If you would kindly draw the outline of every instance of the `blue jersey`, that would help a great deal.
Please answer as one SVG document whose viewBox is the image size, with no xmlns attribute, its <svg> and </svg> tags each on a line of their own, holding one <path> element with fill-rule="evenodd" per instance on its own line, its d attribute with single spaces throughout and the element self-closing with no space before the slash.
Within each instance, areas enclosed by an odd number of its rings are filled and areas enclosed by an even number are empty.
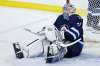
<svg viewBox="0 0 100 66">
<path fill-rule="evenodd" d="M 69 30 L 64 33 L 65 39 L 72 42 L 80 38 L 81 38 L 81 42 L 80 40 L 77 44 L 79 44 L 81 48 L 82 46 L 83 48 L 83 26 L 82 28 L 83 24 L 83 19 L 78 15 L 76 14 L 72 14 L 74 15 L 70 15 L 68 20 L 64 19 L 64 16 L 62 15 L 60 15 L 57 19 L 54 24 L 57 29 L 60 30 L 61 30 L 62 26 L 66 25 L 64 26 Z"/>
</svg>

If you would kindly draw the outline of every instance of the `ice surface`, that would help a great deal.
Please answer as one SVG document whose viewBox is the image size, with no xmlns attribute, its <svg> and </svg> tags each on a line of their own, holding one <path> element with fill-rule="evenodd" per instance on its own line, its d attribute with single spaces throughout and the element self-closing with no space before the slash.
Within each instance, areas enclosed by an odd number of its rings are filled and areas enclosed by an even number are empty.
<svg viewBox="0 0 100 66">
<path fill-rule="evenodd" d="M 12 8 L 0 7 L 0 66 L 37 66 L 35 65 L 40 66 L 40 65 L 43 66 L 51 66 L 49 65 L 56 66 L 85 66 L 85 65 L 88 66 L 100 66 L 100 52 L 99 54 L 100 48 L 100 44 L 98 41 L 97 43 L 95 42 L 86 42 L 85 46 L 81 55 L 78 57 L 68 59 L 68 58 L 62 60 L 62 61 L 55 63 L 51 64 L 47 64 L 45 63 L 45 59 L 44 57 L 34 58 L 30 58 L 20 59 L 20 60 L 15 58 L 15 57 L 12 45 L 13 42 L 20 42 L 22 44 L 26 44 L 30 42 L 35 39 L 36 39 L 36 36 L 30 33 L 25 31 L 24 28 L 28 28 L 34 31 L 35 32 L 39 30 L 44 26 L 50 24 L 52 24 L 56 19 L 59 14 L 55 13 L 46 12 L 40 11 L 31 10 L 21 9 Z M 91 32 L 92 31 L 87 29 L 90 29 L 86 27 L 86 17 L 82 17 L 84 18 L 84 29 L 85 37 L 93 40 L 97 40 L 99 41 L 100 39 L 100 34 L 95 34 Z M 87 46 L 88 44 L 88 48 Z"/>
</svg>

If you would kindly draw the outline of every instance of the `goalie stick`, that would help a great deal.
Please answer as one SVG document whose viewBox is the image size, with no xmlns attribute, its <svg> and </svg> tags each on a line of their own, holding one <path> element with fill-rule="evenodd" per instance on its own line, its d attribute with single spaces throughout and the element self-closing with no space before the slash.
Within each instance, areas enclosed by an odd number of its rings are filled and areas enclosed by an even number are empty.
<svg viewBox="0 0 100 66">
<path fill-rule="evenodd" d="M 36 33 L 31 30 L 27 28 L 24 28 L 24 30 L 29 32 L 35 35 L 42 36 L 44 34 L 39 34 L 46 29 L 45 28 L 44 26 L 41 31 L 36 32 Z"/>
<path fill-rule="evenodd" d="M 71 43 L 67 44 L 66 45 L 62 43 L 60 44 L 59 45 L 59 46 L 66 47 L 73 45 L 81 40 L 82 39 L 79 39 Z M 52 46 L 57 46 L 57 44 L 51 44 L 53 45 L 49 45 Z"/>
</svg>

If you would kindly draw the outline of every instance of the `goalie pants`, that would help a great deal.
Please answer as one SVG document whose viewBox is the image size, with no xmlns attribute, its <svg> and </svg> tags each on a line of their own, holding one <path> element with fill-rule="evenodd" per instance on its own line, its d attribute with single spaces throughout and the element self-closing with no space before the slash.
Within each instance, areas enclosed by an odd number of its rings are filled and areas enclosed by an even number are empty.
<svg viewBox="0 0 100 66">
<path fill-rule="evenodd" d="M 74 57 L 79 56 L 82 51 L 83 46 L 81 44 L 77 43 L 71 46 L 67 47 L 68 52 L 65 54 L 64 58 L 70 58 Z"/>
</svg>

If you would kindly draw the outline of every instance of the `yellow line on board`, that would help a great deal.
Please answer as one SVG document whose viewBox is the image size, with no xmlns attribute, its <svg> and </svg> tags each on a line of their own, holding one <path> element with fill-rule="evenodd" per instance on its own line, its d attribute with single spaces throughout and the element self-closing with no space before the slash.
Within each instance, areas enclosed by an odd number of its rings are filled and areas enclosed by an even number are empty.
<svg viewBox="0 0 100 66">
<path fill-rule="evenodd" d="M 46 11 L 53 12 L 62 13 L 63 11 L 63 10 L 61 6 L 53 5 L 43 4 L 37 3 L 23 2 L 13 1 L 1 0 L 0 2 L 0 6 L 14 7 L 19 8 L 24 8 L 38 10 Z M 77 10 L 76 10 L 78 14 L 80 14 L 82 16 L 86 16 L 87 14 L 87 10 L 85 9 L 77 8 Z"/>
</svg>

